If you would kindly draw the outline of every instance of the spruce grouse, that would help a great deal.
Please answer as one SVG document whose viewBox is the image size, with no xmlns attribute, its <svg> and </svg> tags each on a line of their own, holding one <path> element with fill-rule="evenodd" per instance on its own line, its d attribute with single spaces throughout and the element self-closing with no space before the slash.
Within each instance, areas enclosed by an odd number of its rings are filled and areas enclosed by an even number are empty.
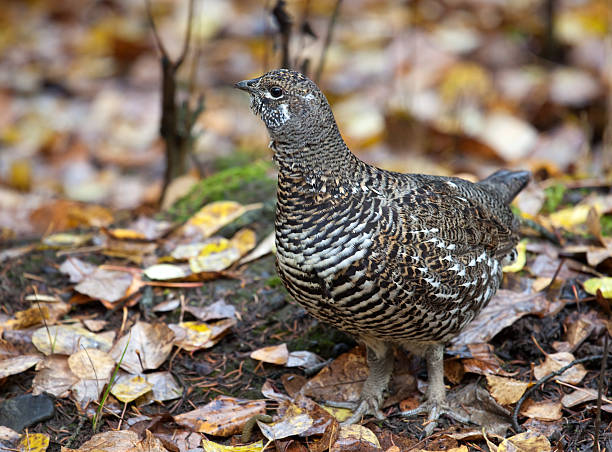
<svg viewBox="0 0 612 452">
<path fill-rule="evenodd" d="M 355 423 L 368 414 L 383 418 L 380 408 L 393 368 L 392 344 L 397 344 L 426 357 L 429 383 L 425 401 L 420 407 L 404 414 L 427 413 L 429 422 L 424 432 L 430 435 L 441 413 L 466 421 L 446 403 L 443 376 L 443 345 L 459 333 L 487 304 L 500 285 L 503 264 L 512 258 L 517 240 L 518 223 L 508 205 L 529 180 L 529 172 L 501 170 L 476 184 L 457 178 L 385 171 L 365 163 L 352 154 L 342 138 L 327 100 L 315 83 L 300 73 L 287 70 L 274 70 L 258 78 L 237 83 L 236 87 L 249 92 L 253 112 L 261 117 L 268 130 L 278 166 L 278 200 L 275 223 L 278 272 L 289 293 L 315 317 L 355 336 L 366 345 L 369 374 L 353 415 L 346 423 Z"/>
</svg>

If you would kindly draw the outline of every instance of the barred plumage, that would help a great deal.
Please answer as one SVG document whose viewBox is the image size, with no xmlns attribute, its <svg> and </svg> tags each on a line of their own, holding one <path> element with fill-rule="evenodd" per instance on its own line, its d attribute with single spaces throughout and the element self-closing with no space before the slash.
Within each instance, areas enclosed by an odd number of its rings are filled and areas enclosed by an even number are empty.
<svg viewBox="0 0 612 452">
<path fill-rule="evenodd" d="M 391 371 L 389 344 L 398 344 L 427 355 L 430 387 L 422 411 L 427 411 L 432 421 L 442 412 L 453 413 L 445 404 L 441 366 L 443 344 L 460 332 L 490 300 L 501 282 L 503 261 L 512 255 L 517 241 L 517 221 L 507 205 L 529 180 L 528 172 L 500 171 L 476 184 L 457 178 L 388 172 L 364 163 L 352 154 L 342 139 L 327 100 L 314 83 L 297 72 L 278 70 L 236 85 L 251 94 L 251 107 L 262 119 L 268 128 L 279 167 L 276 224 L 277 265 L 279 274 L 290 294 L 314 316 L 340 329 L 355 335 L 367 345 L 370 375 L 364 386 L 361 403 L 349 422 L 356 422 L 363 414 L 381 415 L 379 408 Z"/>
</svg>

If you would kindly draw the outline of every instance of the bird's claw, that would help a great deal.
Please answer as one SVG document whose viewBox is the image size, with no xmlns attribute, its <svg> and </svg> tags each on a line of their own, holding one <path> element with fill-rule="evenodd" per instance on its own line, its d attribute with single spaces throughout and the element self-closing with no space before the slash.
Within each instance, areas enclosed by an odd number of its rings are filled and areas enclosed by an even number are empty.
<svg viewBox="0 0 612 452">
<path fill-rule="evenodd" d="M 432 434 L 437 424 L 437 421 L 443 414 L 461 423 L 469 423 L 470 419 L 469 414 L 463 414 L 466 412 L 460 408 L 453 407 L 446 402 L 426 401 L 414 409 L 398 413 L 399 416 L 410 417 L 423 413 L 427 414 L 427 419 L 424 430 L 424 436 L 428 436 Z"/>
<path fill-rule="evenodd" d="M 329 401 L 324 403 L 330 407 L 350 409 L 353 413 L 351 417 L 341 423 L 342 426 L 345 426 L 355 424 L 361 421 L 363 417 L 370 415 L 379 420 L 383 420 L 386 418 L 380 409 L 381 402 L 376 396 L 366 397 L 362 397 L 358 402 L 341 402 Z"/>
</svg>

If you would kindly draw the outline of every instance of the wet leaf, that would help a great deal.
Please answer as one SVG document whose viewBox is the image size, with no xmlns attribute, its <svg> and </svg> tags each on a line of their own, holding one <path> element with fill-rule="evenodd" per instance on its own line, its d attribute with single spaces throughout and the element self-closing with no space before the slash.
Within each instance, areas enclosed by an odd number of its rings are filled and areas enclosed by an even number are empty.
<svg viewBox="0 0 612 452">
<path fill-rule="evenodd" d="M 280 365 L 285 365 L 287 362 L 289 354 L 287 347 L 285 343 L 274 346 L 266 347 L 253 351 L 250 356 L 253 359 L 269 363 Z"/>
<path fill-rule="evenodd" d="M 219 396 L 211 402 L 195 410 L 174 416 L 175 422 L 194 431 L 217 436 L 229 436 L 235 434 L 240 433 L 245 423 L 252 417 L 257 414 L 265 414 L 266 406 L 264 401 L 253 401 L 223 396 Z"/>
<path fill-rule="evenodd" d="M 507 405 L 515 403 L 520 399 L 529 386 L 529 383 L 519 381 L 514 379 L 491 375 L 486 375 L 487 383 L 490 389 L 491 394 L 499 404 L 503 405 Z"/>
</svg>

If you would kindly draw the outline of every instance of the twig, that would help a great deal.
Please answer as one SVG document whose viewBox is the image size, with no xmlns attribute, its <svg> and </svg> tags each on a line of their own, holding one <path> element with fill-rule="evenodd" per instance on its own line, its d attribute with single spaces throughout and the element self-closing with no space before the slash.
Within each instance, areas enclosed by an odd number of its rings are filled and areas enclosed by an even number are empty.
<svg viewBox="0 0 612 452">
<path fill-rule="evenodd" d="M 606 369 L 608 349 L 608 333 L 609 332 L 605 331 L 603 358 L 602 360 L 598 385 L 597 409 L 595 419 L 595 437 L 594 441 L 593 452 L 600 452 L 599 442 L 599 438 L 601 419 L 601 410 L 603 390 L 604 374 Z"/>
<path fill-rule="evenodd" d="M 340 7 L 342 0 L 336 0 L 336 3 L 328 24 L 327 31 L 320 58 L 318 67 L 315 74 L 314 81 L 318 84 L 323 70 L 326 57 L 329 46 L 330 45 L 333 33 L 333 30 L 335 26 L 339 12 Z"/>
<path fill-rule="evenodd" d="M 541 225 L 535 221 L 530 219 L 524 218 L 520 218 L 521 225 L 526 227 L 532 229 L 538 233 L 545 239 L 558 246 L 562 245 L 558 236 Z"/>
<path fill-rule="evenodd" d="M 602 359 L 604 355 L 594 355 L 575 360 L 560 369 L 545 376 L 539 380 L 524 393 L 517 403 L 512 414 L 512 427 L 518 434 L 524 431 L 521 426 L 519 426 L 517 418 L 520 410 L 524 402 L 533 392 L 551 379 L 562 374 L 570 368 L 578 364 L 595 361 Z"/>
<path fill-rule="evenodd" d="M 286 10 L 286 4 L 285 0 L 278 0 L 272 10 L 272 14 L 278 24 L 281 40 L 281 68 L 291 69 L 289 47 L 292 25 L 292 21 L 291 17 Z"/>
</svg>

